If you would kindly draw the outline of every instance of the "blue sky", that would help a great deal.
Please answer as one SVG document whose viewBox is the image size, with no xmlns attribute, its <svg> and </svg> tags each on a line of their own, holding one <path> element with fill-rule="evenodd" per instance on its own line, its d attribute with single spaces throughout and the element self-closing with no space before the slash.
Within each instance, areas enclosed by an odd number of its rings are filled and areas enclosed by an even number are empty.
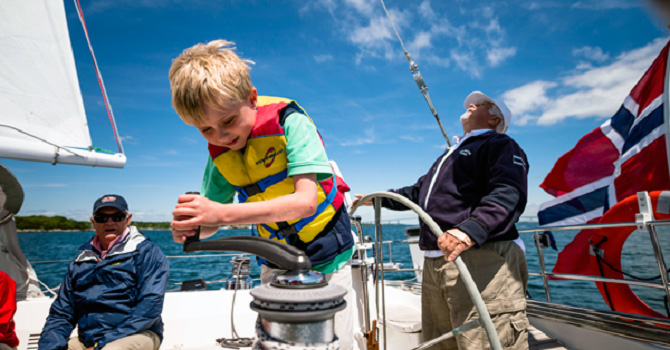
<svg viewBox="0 0 670 350">
<path fill-rule="evenodd" d="M 354 194 L 410 185 L 425 172 L 447 146 L 409 71 L 407 61 L 378 0 L 256 1 L 103 0 L 82 2 L 87 25 L 129 161 L 123 170 L 1 160 L 22 182 L 26 196 L 20 215 L 62 215 L 78 220 L 87 220 L 94 200 L 104 193 L 124 194 L 137 221 L 169 221 L 179 193 L 199 189 L 207 154 L 206 143 L 195 129 L 182 123 L 171 108 L 168 73 L 172 58 L 191 45 L 220 38 L 236 42 L 240 55 L 256 62 L 250 74 L 260 94 L 295 98 L 311 115 L 323 137 L 329 157 L 337 162 Z M 612 115 L 668 39 L 668 29 L 636 0 L 570 1 L 477 1 L 473 0 L 425 1 L 385 0 L 403 41 L 420 68 L 449 137 L 463 133 L 458 118 L 463 112 L 463 100 L 470 91 L 479 90 L 507 102 L 514 115 L 509 133 L 525 150 L 530 162 L 528 216 L 535 215 L 539 204 L 551 198 L 538 187 L 558 157 L 570 149 L 578 139 Z M 94 145 L 112 150 L 116 148 L 83 34 L 72 1 L 65 1 L 77 69 Z M 383 219 L 412 223 L 416 220 L 407 213 L 384 212 Z M 369 210 L 363 210 L 364 221 L 373 220 Z"/>
</svg>

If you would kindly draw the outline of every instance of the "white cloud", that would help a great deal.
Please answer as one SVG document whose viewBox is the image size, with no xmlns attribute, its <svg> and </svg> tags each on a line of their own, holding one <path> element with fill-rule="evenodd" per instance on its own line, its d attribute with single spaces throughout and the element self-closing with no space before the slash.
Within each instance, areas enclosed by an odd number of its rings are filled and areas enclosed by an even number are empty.
<svg viewBox="0 0 670 350">
<path fill-rule="evenodd" d="M 508 58 L 514 56 L 516 53 L 516 48 L 512 47 L 507 48 L 493 48 L 487 51 L 487 60 L 491 67 L 495 67 L 499 65 L 503 61 Z"/>
<path fill-rule="evenodd" d="M 409 46 L 409 50 L 413 52 L 418 52 L 425 48 L 429 48 L 432 47 L 431 41 L 432 33 L 423 31 L 417 34 L 414 39 Z"/>
<path fill-rule="evenodd" d="M 527 125 L 532 122 L 537 120 L 539 118 L 529 115 L 522 115 L 518 116 L 514 115 L 513 118 L 513 123 L 514 125 L 523 126 Z"/>
<path fill-rule="evenodd" d="M 218 4 L 207 0 L 191 0 L 187 1 L 179 0 L 175 1 L 155 0 L 99 0 L 89 2 L 84 9 L 85 14 L 93 14 L 102 13 L 108 10 L 119 8 L 158 8 L 170 6 L 177 6 L 188 7 L 191 11 L 194 7 L 205 8 L 210 10 L 214 10 L 214 7 L 221 7 L 226 6 L 222 3 Z M 321 2 L 328 2 L 324 0 L 318 0 Z"/>
<path fill-rule="evenodd" d="M 418 10 L 420 15 L 425 19 L 427 20 L 434 21 L 437 19 L 437 16 L 433 10 L 430 4 L 430 0 L 424 0 L 419 6 Z"/>
<path fill-rule="evenodd" d="M 445 67 L 453 66 L 475 77 L 480 77 L 484 69 L 501 65 L 504 61 L 516 55 L 517 48 L 506 43 L 506 31 L 501 25 L 497 17 L 495 5 L 483 7 L 478 12 L 478 16 L 470 17 L 466 20 L 459 13 L 451 11 L 437 13 L 429 0 L 423 0 L 418 5 L 408 1 L 402 10 L 387 5 L 387 9 L 400 36 L 409 52 L 417 63 L 427 62 Z M 331 13 L 336 27 L 343 32 L 343 37 L 357 48 L 356 60 L 357 64 L 376 59 L 397 60 L 401 54 L 401 49 L 391 24 L 383 10 L 380 10 L 377 2 L 372 0 L 343 0 L 339 2 L 332 0 L 320 0 L 302 8 L 302 13 L 312 10 L 321 10 L 325 9 Z M 465 24 L 455 26 L 449 21 L 450 16 Z"/>
<path fill-rule="evenodd" d="M 502 95 L 503 99 L 514 115 L 523 115 L 541 108 L 550 100 L 546 95 L 548 89 L 555 87 L 558 83 L 539 80 L 511 90 L 509 90 Z"/>
<path fill-rule="evenodd" d="M 324 54 L 320 55 L 314 55 L 313 57 L 316 62 L 321 63 L 333 60 L 333 56 L 329 54 Z"/>
<path fill-rule="evenodd" d="M 578 57 L 583 57 L 592 61 L 603 62 L 609 59 L 609 54 L 603 52 L 600 47 L 595 47 L 585 46 L 585 47 L 573 49 L 572 55 Z"/>
<path fill-rule="evenodd" d="M 386 18 L 377 16 L 379 17 L 370 18 L 366 26 L 353 26 L 353 30 L 348 34 L 349 41 L 358 47 L 360 52 L 357 58 L 357 64 L 365 57 L 382 57 L 390 60 L 396 56 L 391 43 L 394 36 Z"/>
<path fill-rule="evenodd" d="M 558 1 L 550 0 L 545 0 L 541 1 L 532 1 L 526 3 L 526 7 L 531 10 L 539 10 L 547 8 L 568 7 L 589 10 L 597 10 L 626 9 L 636 7 L 640 7 L 644 1 L 634 0 L 583 0 L 575 2 L 562 0 Z"/>
<path fill-rule="evenodd" d="M 399 137 L 404 140 L 406 140 L 412 142 L 421 142 L 425 139 L 421 136 L 414 136 L 404 135 Z"/>
<path fill-rule="evenodd" d="M 582 0 L 576 2 L 571 6 L 574 8 L 580 8 L 596 10 L 619 9 L 624 9 L 636 7 L 639 7 L 643 4 L 638 0 Z"/>
<path fill-rule="evenodd" d="M 490 35 L 499 35 L 504 32 L 503 31 L 497 19 L 498 18 L 494 18 L 490 20 L 489 25 L 484 28 L 485 32 Z"/>
<path fill-rule="evenodd" d="M 458 67 L 462 70 L 468 72 L 471 76 L 476 77 L 480 77 L 480 71 L 476 61 L 470 52 L 460 52 L 454 49 L 455 50 L 451 50 L 450 56 L 451 60 L 455 62 Z"/>
<path fill-rule="evenodd" d="M 182 142 L 190 144 L 197 144 L 201 142 L 202 142 L 202 138 L 198 138 L 186 136 L 180 138 Z"/>
<path fill-rule="evenodd" d="M 360 13 L 368 16 L 372 16 L 376 11 L 376 2 L 369 0 L 345 0 L 345 3 L 353 7 L 356 11 Z"/>
<path fill-rule="evenodd" d="M 503 94 L 503 99 L 516 117 L 514 123 L 520 125 L 534 121 L 539 125 L 548 126 L 558 123 L 569 117 L 578 118 L 604 118 L 612 116 L 618 109 L 625 98 L 667 42 L 667 38 L 659 38 L 643 47 L 622 53 L 609 64 L 601 67 L 587 67 L 583 65 L 578 69 L 555 82 L 543 81 L 539 80 L 508 91 Z M 558 90 L 558 93 L 550 94 L 554 90 Z"/>
<path fill-rule="evenodd" d="M 306 1 L 303 7 L 299 9 L 299 13 L 302 15 L 306 14 L 312 10 L 316 10 L 323 9 L 327 12 L 334 16 L 334 13 L 337 7 L 336 0 L 314 0 L 312 1 Z"/>
<path fill-rule="evenodd" d="M 376 134 L 374 128 L 370 127 L 364 130 L 364 136 L 353 140 L 347 141 L 339 144 L 342 146 L 358 146 L 368 144 L 372 144 L 376 142 Z"/>
<path fill-rule="evenodd" d="M 126 135 L 120 135 L 119 137 L 122 143 L 137 145 L 138 144 L 138 140 L 133 137 L 134 136 Z"/>
</svg>

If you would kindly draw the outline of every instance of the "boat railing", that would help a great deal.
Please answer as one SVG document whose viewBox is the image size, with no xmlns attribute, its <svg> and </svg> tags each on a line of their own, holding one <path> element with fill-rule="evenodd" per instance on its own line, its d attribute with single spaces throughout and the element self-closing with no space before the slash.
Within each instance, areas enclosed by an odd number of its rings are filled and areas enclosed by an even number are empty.
<svg viewBox="0 0 670 350">
<path fill-rule="evenodd" d="M 519 234 L 532 234 L 537 252 L 540 272 L 529 272 L 529 276 L 538 276 L 542 278 L 545 297 L 547 302 L 552 302 L 552 298 L 549 280 L 552 279 L 559 283 L 562 280 L 572 280 L 596 282 L 622 284 L 664 290 L 666 300 L 670 300 L 670 285 L 668 273 L 668 268 L 663 257 L 662 248 L 658 236 L 657 227 L 666 226 L 670 226 L 670 220 L 652 220 L 654 221 L 610 223 L 602 224 L 587 224 L 552 226 L 542 226 L 531 229 L 519 230 Z M 635 279 L 623 279 L 589 275 L 558 273 L 548 272 L 543 249 L 549 246 L 543 238 L 546 232 L 567 231 L 573 231 L 618 228 L 620 227 L 632 227 L 638 230 L 648 232 L 650 241 L 654 252 L 654 256 L 660 272 L 660 282 L 653 282 Z M 641 317 L 640 320 L 648 321 L 651 319 L 654 323 L 661 324 L 670 325 L 670 321 L 651 317 Z M 634 317 L 630 314 L 624 314 L 628 317 Z"/>
<path fill-rule="evenodd" d="M 220 254 L 209 254 L 187 255 L 166 255 L 166 259 L 195 259 L 235 257 L 244 256 L 255 257 L 255 255 L 242 253 L 222 253 Z M 43 289 L 42 292 L 48 293 L 55 297 L 60 287 L 60 284 L 54 287 L 49 286 L 41 280 L 37 280 Z M 68 264 L 73 260 L 45 260 L 41 261 L 30 261 L 31 265 L 50 264 Z M 181 290 L 182 282 L 169 282 L 167 292 L 176 292 Z M 210 280 L 202 280 L 208 285 L 219 283 L 226 283 L 230 276 L 226 274 L 223 278 Z M 260 277 L 256 278 L 252 278 L 254 284 L 260 284 Z"/>
<path fill-rule="evenodd" d="M 503 349 L 490 315 L 474 281 L 465 264 L 458 256 L 454 261 L 463 282 L 478 313 L 479 318 L 459 326 L 449 332 L 421 344 L 413 350 L 426 349 L 438 343 L 451 338 L 460 333 L 481 326 L 485 329 L 491 348 L 495 350 Z M 362 197 L 351 209 L 352 216 L 359 206 L 369 201 L 373 201 L 375 221 L 375 244 L 380 249 L 375 249 L 375 259 L 376 263 L 383 261 L 384 253 L 382 244 L 381 203 L 381 198 L 390 198 L 401 203 L 416 213 L 435 236 L 440 236 L 442 233 L 438 225 L 416 204 L 397 194 L 389 192 L 375 192 Z M 377 286 L 377 295 L 381 297 L 375 298 L 378 302 L 381 298 L 381 304 L 385 305 L 384 288 L 378 288 L 384 282 L 384 269 L 379 265 L 376 270 L 379 275 Z M 386 326 L 383 330 L 384 346 L 388 343 Z M 365 330 L 367 334 L 369 326 L 369 319 L 366 314 Z M 386 321 L 386 309 L 382 307 L 382 319 Z M 362 230 L 359 230 L 359 240 L 362 241 Z M 365 288 L 363 292 L 367 295 Z M 366 275 L 365 270 L 362 275 Z"/>
</svg>

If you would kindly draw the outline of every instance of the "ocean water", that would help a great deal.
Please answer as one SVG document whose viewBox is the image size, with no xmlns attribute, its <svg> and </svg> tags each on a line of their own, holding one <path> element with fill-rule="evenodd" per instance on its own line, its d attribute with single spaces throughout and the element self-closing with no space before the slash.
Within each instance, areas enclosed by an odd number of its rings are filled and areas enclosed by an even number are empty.
<svg viewBox="0 0 670 350">
<path fill-rule="evenodd" d="M 170 274 L 168 290 L 178 290 L 181 281 L 203 278 L 207 281 L 209 289 L 225 288 L 224 280 L 231 275 L 231 258 L 240 253 L 230 252 L 206 252 L 191 254 L 183 253 L 181 244 L 173 243 L 170 231 L 143 231 L 153 241 L 159 245 L 170 263 Z M 23 252 L 32 263 L 40 281 L 52 288 L 58 286 L 66 271 L 68 262 L 76 256 L 78 247 L 93 236 L 95 232 L 20 232 L 18 236 Z M 648 234 L 635 231 L 626 241 L 622 255 L 623 271 L 642 277 L 658 276 L 659 272 Z M 593 281 L 560 281 L 549 281 L 549 285 L 552 301 L 569 305 L 599 309 L 608 309 Z M 665 293 L 661 290 L 633 286 L 633 290 L 640 298 L 658 312 L 666 314 L 664 303 Z M 538 256 L 531 234 L 521 234 L 526 247 L 526 253 L 530 272 L 541 272 Z M 413 267 L 407 244 L 392 244 L 391 254 L 393 262 L 402 263 L 406 269 Z M 405 239 L 405 230 L 410 225 L 384 225 L 382 229 L 384 241 L 399 241 Z M 528 291 L 533 300 L 546 300 L 544 287 L 541 277 L 530 276 Z M 670 225 L 658 229 L 666 264 L 669 265 L 670 249 Z M 575 237 L 576 231 L 554 232 L 559 251 Z M 543 248 L 546 269 L 551 272 L 557 257 L 557 252 L 550 248 Z M 408 272 L 385 273 L 386 279 L 405 280 L 413 278 L 413 273 Z M 213 238 L 236 235 L 249 235 L 249 230 L 222 230 Z M 252 256 L 250 276 L 259 278 L 260 269 Z M 535 223 L 520 223 L 516 226 L 521 230 L 535 228 Z M 374 236 L 374 226 L 363 226 L 364 235 Z"/>
</svg>

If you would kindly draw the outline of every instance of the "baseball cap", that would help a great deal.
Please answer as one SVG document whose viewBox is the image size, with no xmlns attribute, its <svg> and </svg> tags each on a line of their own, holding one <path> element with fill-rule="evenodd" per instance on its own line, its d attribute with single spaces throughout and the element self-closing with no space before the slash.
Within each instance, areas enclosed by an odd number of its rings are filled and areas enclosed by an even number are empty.
<svg viewBox="0 0 670 350">
<path fill-rule="evenodd" d="M 502 100 L 495 100 L 491 98 L 483 93 L 479 91 L 472 91 L 466 98 L 464 102 L 464 106 L 466 110 L 470 104 L 478 105 L 485 101 L 488 101 L 495 104 L 499 108 L 503 115 L 504 123 L 503 130 L 499 133 L 505 133 L 507 130 L 511 122 L 512 113 L 507 106 Z"/>
<path fill-rule="evenodd" d="M 93 212 L 94 214 L 100 209 L 104 207 L 112 207 L 124 212 L 128 210 L 128 206 L 125 200 L 122 196 L 114 194 L 108 194 L 104 195 L 95 201 L 93 208 Z"/>
</svg>

